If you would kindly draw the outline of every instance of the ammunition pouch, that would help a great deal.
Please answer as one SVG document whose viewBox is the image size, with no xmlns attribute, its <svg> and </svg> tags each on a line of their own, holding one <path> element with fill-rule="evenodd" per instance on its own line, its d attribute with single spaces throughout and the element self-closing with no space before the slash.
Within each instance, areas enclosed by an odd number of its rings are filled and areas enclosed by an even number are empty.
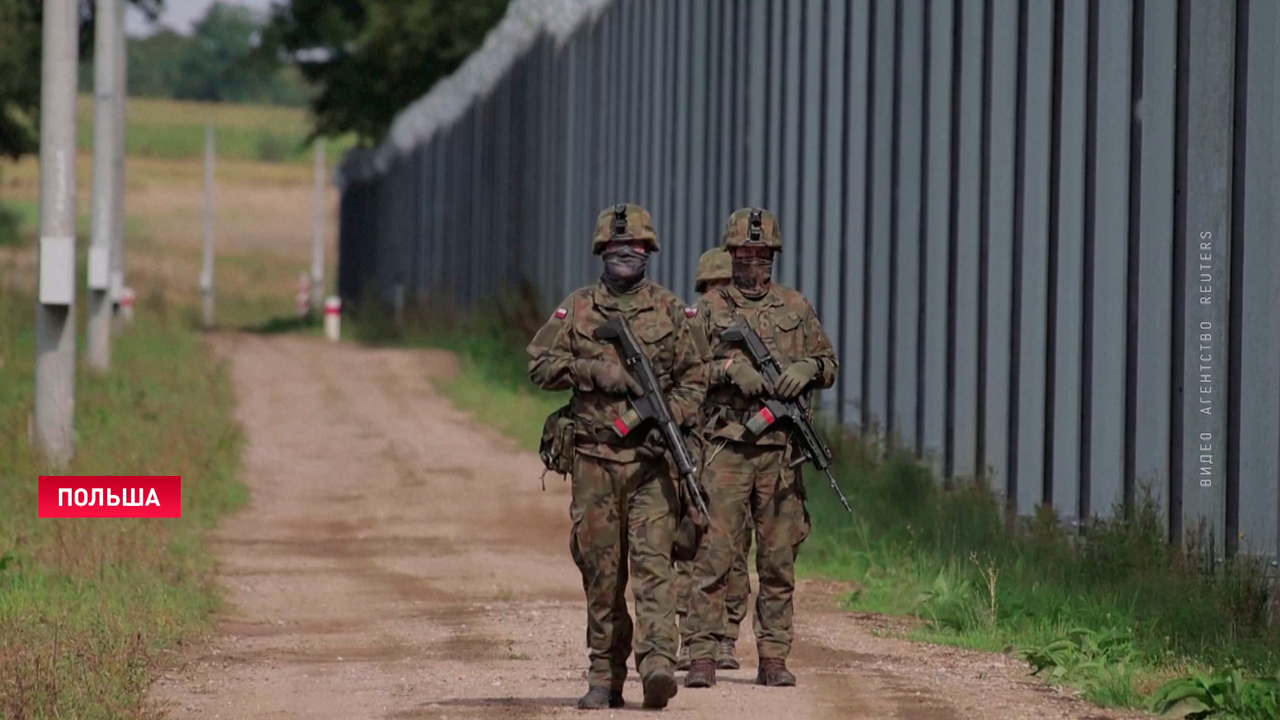
<svg viewBox="0 0 1280 720">
<path fill-rule="evenodd" d="M 539 448 L 539 454 L 547 470 L 564 475 L 571 474 L 574 457 L 575 420 L 568 405 L 564 405 L 550 414 L 545 421 Z"/>
</svg>

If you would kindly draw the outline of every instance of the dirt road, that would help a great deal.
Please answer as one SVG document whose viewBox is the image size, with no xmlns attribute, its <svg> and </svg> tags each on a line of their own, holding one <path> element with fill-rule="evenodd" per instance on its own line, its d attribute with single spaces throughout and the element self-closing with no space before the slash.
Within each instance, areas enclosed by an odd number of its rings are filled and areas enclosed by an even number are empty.
<svg viewBox="0 0 1280 720">
<path fill-rule="evenodd" d="M 241 420 L 249 437 L 244 469 L 253 494 L 252 506 L 228 521 L 216 537 L 224 584 L 234 608 L 209 646 L 200 648 L 184 669 L 157 682 L 155 696 L 170 704 L 172 717 L 231 720 L 604 717 L 639 711 L 640 689 L 633 672 L 626 691 L 627 709 L 586 714 L 572 707 L 585 688 L 584 610 L 580 581 L 568 553 L 568 487 L 553 475 L 541 491 L 539 459 L 474 423 L 433 392 L 430 376 L 453 372 L 452 357 L 442 353 L 333 346 L 308 338 L 237 335 L 214 338 L 215 351 L 230 358 Z M 916 644 L 878 635 L 886 620 L 839 611 L 834 587 L 804 582 L 798 591 L 797 646 L 791 664 L 800 678 L 796 688 L 768 689 L 754 686 L 755 658 L 749 628 L 739 646 L 744 669 L 721 673 L 717 688 L 680 691 L 664 714 L 673 718 L 825 718 L 939 720 L 1115 717 L 1026 678 L 1025 665 L 1008 658 Z"/>
</svg>

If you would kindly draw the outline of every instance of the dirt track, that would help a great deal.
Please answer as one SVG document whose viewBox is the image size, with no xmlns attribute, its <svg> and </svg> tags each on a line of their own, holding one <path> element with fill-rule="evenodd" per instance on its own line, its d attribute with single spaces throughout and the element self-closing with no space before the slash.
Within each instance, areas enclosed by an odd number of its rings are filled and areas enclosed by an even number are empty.
<svg viewBox="0 0 1280 720">
<path fill-rule="evenodd" d="M 553 475 L 541 492 L 539 459 L 474 423 L 433 392 L 429 376 L 453 372 L 452 357 L 442 353 L 331 346 L 310 338 L 236 335 L 214 338 L 215 351 L 231 359 L 240 419 L 249 437 L 244 469 L 253 494 L 252 506 L 226 522 L 215 541 L 234 612 L 222 620 L 220 635 L 196 652 L 181 671 L 160 680 L 153 693 L 179 718 L 276 719 L 604 717 L 639 711 L 640 687 L 632 671 L 625 710 L 581 713 L 572 704 L 585 689 L 584 611 L 580 580 L 568 554 L 568 487 Z M 748 624 L 739 648 L 744 669 L 721 673 L 717 688 L 680 691 L 664 714 L 674 718 L 806 718 L 986 720 L 1005 718 L 1118 718 L 1026 678 L 1025 665 L 1005 657 L 922 645 L 878 636 L 887 620 L 838 611 L 834 587 L 806 581 L 798 591 L 797 646 L 791 664 L 800 679 L 797 688 L 767 689 L 754 686 L 755 657 Z"/>
</svg>

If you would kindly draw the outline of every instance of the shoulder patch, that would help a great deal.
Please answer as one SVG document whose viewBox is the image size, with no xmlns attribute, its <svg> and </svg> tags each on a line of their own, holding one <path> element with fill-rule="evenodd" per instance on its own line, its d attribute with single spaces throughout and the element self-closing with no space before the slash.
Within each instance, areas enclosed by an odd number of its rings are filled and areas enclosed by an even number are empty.
<svg viewBox="0 0 1280 720">
<path fill-rule="evenodd" d="M 564 319 L 567 315 L 567 308 L 561 307 L 555 311 L 554 316 L 557 319 Z"/>
<path fill-rule="evenodd" d="M 684 307 L 684 313 L 687 318 L 692 319 L 696 317 L 698 310 L 696 307 Z"/>
</svg>

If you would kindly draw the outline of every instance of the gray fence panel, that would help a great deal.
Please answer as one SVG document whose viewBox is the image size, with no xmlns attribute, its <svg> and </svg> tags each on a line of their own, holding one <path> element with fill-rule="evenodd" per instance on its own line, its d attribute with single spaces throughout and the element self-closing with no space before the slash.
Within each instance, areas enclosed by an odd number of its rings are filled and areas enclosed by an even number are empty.
<svg viewBox="0 0 1280 720">
<path fill-rule="evenodd" d="M 926 186 L 923 212 L 924 252 L 926 257 L 924 347 L 921 450 L 938 474 L 946 469 L 946 444 L 948 431 L 949 353 L 949 268 L 952 261 L 950 228 L 953 118 L 953 40 L 955 25 L 952 2 L 928 0 L 928 23 L 925 51 L 928 55 L 926 90 L 927 115 L 925 164 Z"/>
<path fill-rule="evenodd" d="M 1223 549 L 1226 508 L 1225 452 L 1228 444 L 1226 418 L 1228 385 L 1225 359 L 1228 330 L 1227 276 L 1230 267 L 1232 122 L 1233 114 L 1234 0 L 1190 0 L 1188 79 L 1189 104 L 1185 196 L 1186 273 L 1185 278 L 1184 407 L 1182 512 L 1192 531 L 1201 523 L 1220 553 Z"/>
<path fill-rule="evenodd" d="M 746 84 L 745 101 L 741 105 L 748 127 L 745 144 L 742 150 L 745 156 L 748 182 L 746 204 L 758 207 L 767 206 L 766 189 L 768 181 L 766 174 L 768 139 L 768 114 L 773 104 L 769 90 L 769 70 L 768 65 L 771 36 L 775 34 L 769 24 L 769 6 L 765 0 L 756 0 L 748 4 L 749 26 L 748 38 L 744 48 L 748 70 L 744 80 Z"/>
<path fill-rule="evenodd" d="M 1130 97 L 1131 56 L 1131 7 L 1130 3 L 1098 3 L 1095 143 L 1092 244 L 1093 268 L 1086 268 L 1092 290 L 1089 382 L 1089 456 L 1081 458 L 1088 468 L 1088 479 L 1082 485 L 1084 515 L 1106 512 L 1124 499 L 1125 402 L 1127 281 L 1129 245 L 1128 208 L 1129 129 L 1132 116 Z"/>
<path fill-rule="evenodd" d="M 1272 51 L 1280 21 L 1271 3 L 1238 3 L 1215 0 L 707 0 L 565 0 L 553 13 L 545 0 L 516 0 L 476 58 L 399 116 L 380 148 L 353 150 L 341 168 L 339 291 L 346 299 L 389 303 L 402 282 L 415 298 L 471 306 L 528 279 L 546 303 L 599 276 L 589 241 L 596 212 L 613 202 L 636 201 L 650 208 L 663 243 L 652 276 L 690 299 L 698 256 L 719 241 L 724 219 L 736 206 L 761 205 L 778 213 L 786 244 L 775 277 L 810 297 L 840 354 L 840 381 L 821 401 L 845 423 L 882 425 L 948 475 L 986 471 L 1022 515 L 1048 500 L 1065 520 L 1106 514 L 1147 485 L 1168 513 L 1172 540 L 1206 523 L 1218 553 L 1276 550 L 1280 494 L 1280 344 L 1277 224 L 1280 206 L 1275 109 L 1280 76 Z"/>
<path fill-rule="evenodd" d="M 740 199 L 732 192 L 735 182 L 732 176 L 734 148 L 733 138 L 736 121 L 734 114 L 733 55 L 732 35 L 736 14 L 733 1 L 719 0 L 713 4 L 711 31 L 717 50 L 713 85 L 714 129 L 712 136 L 715 147 L 715 159 L 711 173 L 714 185 L 711 215 L 715 221 L 715 229 L 720 229 L 731 210 Z M 690 272 L 685 286 L 692 297 L 696 264 L 701 248 L 714 246 L 720 235 L 714 232 L 702 238 L 700 244 L 687 244 L 693 252 L 690 258 Z"/>
<path fill-rule="evenodd" d="M 840 259 L 844 247 L 843 234 L 848 218 L 842 202 L 845 181 L 847 140 L 845 127 L 847 82 L 845 60 L 848 50 L 845 40 L 848 29 L 848 7 L 844 2 L 827 5 L 824 39 L 826 50 L 823 66 L 824 84 L 822 90 L 824 101 L 821 186 L 815 191 L 821 194 L 822 231 L 814 240 L 819 243 L 820 260 L 819 273 L 821 292 L 812 301 L 834 347 L 839 349 L 843 342 L 841 318 L 841 291 L 845 281 Z M 834 387 L 822 394 L 823 409 L 837 415 L 841 412 L 839 387 Z"/>
<path fill-rule="evenodd" d="M 797 287 L 811 299 L 820 298 L 819 258 L 822 240 L 822 185 L 824 181 L 822 163 L 825 154 L 823 148 L 823 117 L 825 88 L 823 84 L 824 46 L 824 0 L 804 0 L 804 36 L 806 40 L 803 52 L 803 99 L 800 109 L 803 115 L 800 178 L 799 234 L 791 239 L 792 257 L 797 267 Z"/>
<path fill-rule="evenodd" d="M 962 0 L 959 7 L 961 31 L 960 66 L 959 142 L 957 186 L 955 190 L 957 207 L 955 226 L 957 255 L 954 283 L 954 373 L 952 378 L 954 399 L 951 421 L 951 473 L 960 476 L 973 476 L 981 470 L 978 466 L 977 428 L 980 420 L 979 355 L 981 263 L 980 248 L 982 189 L 983 50 L 985 45 L 984 0 Z"/>
<path fill-rule="evenodd" d="M 1280 179 L 1274 159 L 1280 151 L 1277 99 L 1280 95 L 1280 63 L 1274 49 L 1280 40 L 1280 13 L 1273 3 L 1249 3 L 1247 58 L 1248 64 L 1244 179 L 1246 184 L 1242 220 L 1243 236 L 1234 237 L 1240 257 L 1243 292 L 1238 333 L 1240 337 L 1239 405 L 1239 417 L 1252 419 L 1238 425 L 1239 522 L 1240 550 L 1252 553 L 1279 552 L 1276 522 L 1280 495 L 1275 484 L 1260 480 L 1280 477 L 1280 443 L 1280 373 L 1276 359 L 1280 357 L 1280 333 L 1275 332 L 1280 311 L 1280 248 L 1274 233 L 1280 225 Z"/>
<path fill-rule="evenodd" d="M 783 59 L 782 111 L 783 139 L 781 163 L 783 183 L 780 200 L 774 209 L 782 230 L 785 251 L 777 258 L 775 269 L 778 282 L 795 288 L 798 272 L 798 259 L 795 252 L 800 243 L 800 159 L 802 126 L 804 21 L 805 2 L 784 2 L 784 22 L 779 30 L 785 39 Z"/>
<path fill-rule="evenodd" d="M 877 0 L 872 6 L 871 50 L 872 74 L 869 104 L 871 111 L 870 170 L 869 243 L 870 291 L 866 314 L 868 318 L 866 399 L 869 417 L 882 424 L 888 419 L 890 386 L 891 323 L 893 272 L 891 253 L 892 244 L 893 142 L 896 132 L 893 113 L 896 0 Z"/>
<path fill-rule="evenodd" d="M 668 229 L 667 235 L 674 243 L 671 254 L 695 254 L 708 245 L 708 241 L 690 232 L 691 225 L 690 214 L 694 210 L 689 198 L 693 168 L 690 156 L 691 150 L 699 144 L 693 141 L 696 124 L 694 108 L 695 99 L 703 96 L 692 89 L 695 81 L 691 72 L 677 72 L 675 89 L 676 97 L 675 121 L 672 138 L 674 158 L 673 176 L 670 182 L 674 192 L 671 217 L 664 223 Z M 670 49 L 678 54 L 678 65 L 691 67 L 690 62 L 697 56 L 698 48 L 692 41 L 692 18 L 695 12 L 691 4 L 683 3 L 674 8 L 677 14 L 677 33 Z M 654 196 L 665 187 L 663 179 L 655 177 Z M 677 288 L 676 292 L 684 292 L 684 288 Z"/>
<path fill-rule="evenodd" d="M 686 202 L 688 217 L 686 222 L 683 241 L 695 248 L 706 248 L 716 242 L 708 232 L 718 214 L 708 207 L 706 188 L 708 139 L 713 137 L 708 112 L 710 93 L 708 83 L 709 68 L 708 47 L 704 39 L 708 36 L 710 7 L 704 3 L 692 3 L 692 42 L 689 46 L 691 54 L 690 70 L 691 82 L 689 145 L 683 155 L 687 156 L 689 183 Z"/>
<path fill-rule="evenodd" d="M 783 189 L 783 122 L 784 106 L 783 97 L 785 61 L 784 55 L 785 43 L 785 0 L 766 0 L 768 7 L 767 95 L 768 101 L 765 109 L 767 121 L 765 156 L 766 160 L 765 175 L 765 206 L 777 214 L 780 208 Z"/>
<path fill-rule="evenodd" d="M 867 247 L 867 171 L 869 156 L 870 121 L 867 102 L 871 65 L 869 52 L 870 26 L 870 1 L 854 3 L 849 14 L 848 63 L 846 67 L 847 134 L 844 153 L 845 173 L 844 223 L 842 232 L 844 292 L 840 353 L 841 421 L 860 428 L 865 422 L 865 402 L 863 386 L 865 335 L 865 302 Z"/>
<path fill-rule="evenodd" d="M 922 165 L 924 134 L 924 96 L 925 0 L 899 0 L 899 44 L 897 50 L 898 77 L 895 83 L 898 96 L 895 109 L 896 147 L 892 245 L 896 250 L 892 357 L 889 365 L 893 378 L 888 428 L 898 436 L 905 447 L 917 449 L 919 436 L 918 421 L 920 366 L 920 342 L 923 278 L 921 220 L 923 216 L 922 193 L 923 182 Z"/>
<path fill-rule="evenodd" d="M 1021 91 L 1023 95 L 1023 147 L 1018 179 L 1021 187 L 1021 225 L 1014 229 L 1018 233 L 1021 263 L 1015 270 L 1018 275 L 1020 317 L 1017 326 L 1017 379 L 1012 410 L 1015 414 L 1010 426 L 1016 433 L 1015 461 L 1010 468 L 1015 508 L 1021 514 L 1029 514 L 1044 501 L 1047 349 L 1048 337 L 1049 219 L 1053 92 L 1054 0 L 1028 0 L 1023 51 L 1025 66 Z"/>
<path fill-rule="evenodd" d="M 1059 141 L 1057 163 L 1057 197 L 1051 199 L 1056 216 L 1056 225 L 1050 225 L 1050 269 L 1056 268 L 1056 275 L 1051 275 L 1054 333 L 1050 350 L 1053 423 L 1050 483 L 1053 507 L 1061 517 L 1070 521 L 1079 518 L 1083 279 L 1086 105 L 1088 34 L 1088 8 L 1086 3 L 1067 3 L 1063 9 L 1061 86 L 1059 90 Z"/>
<path fill-rule="evenodd" d="M 988 27 L 992 35 L 987 39 L 989 58 L 986 160 L 986 194 L 982 234 L 986 243 L 984 301 L 984 346 L 980 348 L 979 384 L 984 394 L 978 401 L 983 410 L 982 439 L 978 442 L 979 468 L 990 472 L 993 487 L 1003 495 L 1009 488 L 1008 448 L 1012 334 L 1011 330 L 1014 272 L 1014 196 L 1016 121 L 1019 18 L 1018 0 L 993 0 L 989 8 Z"/>
<path fill-rule="evenodd" d="M 1134 458 L 1130 472 L 1139 498 L 1146 490 L 1160 509 L 1168 511 L 1169 462 L 1173 295 L 1175 96 L 1177 49 L 1177 12 L 1156 12 L 1154 7 L 1144 12 L 1141 102 L 1136 109 L 1140 119 L 1140 199 L 1138 227 L 1132 229 L 1138 250 L 1132 260 L 1138 275 L 1138 304 L 1136 357 L 1129 360 L 1136 368 L 1132 451 Z"/>
</svg>

